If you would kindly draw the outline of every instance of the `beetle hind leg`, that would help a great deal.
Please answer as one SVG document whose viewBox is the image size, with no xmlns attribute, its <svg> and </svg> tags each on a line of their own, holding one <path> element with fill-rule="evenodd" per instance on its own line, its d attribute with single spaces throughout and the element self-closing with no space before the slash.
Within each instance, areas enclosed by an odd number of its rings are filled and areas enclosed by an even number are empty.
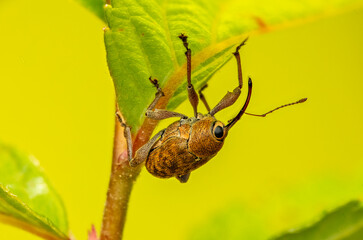
<svg viewBox="0 0 363 240">
<path fill-rule="evenodd" d="M 140 164 L 146 160 L 152 147 L 155 143 L 163 134 L 165 130 L 166 129 L 164 129 L 160 131 L 152 138 L 145 144 L 137 150 L 134 157 L 132 155 L 133 151 L 133 147 L 131 133 L 131 129 L 124 121 L 121 116 L 117 111 L 116 114 L 117 118 L 120 123 L 120 124 L 124 129 L 124 136 L 126 139 L 127 147 L 127 151 L 129 163 L 131 167 L 135 167 Z"/>
<path fill-rule="evenodd" d="M 165 129 L 164 129 L 160 131 L 145 144 L 137 150 L 133 159 L 131 159 L 130 164 L 131 167 L 134 167 L 140 164 L 145 161 L 148 157 L 150 151 L 153 146 L 165 132 Z"/>
<path fill-rule="evenodd" d="M 131 162 L 132 158 L 133 146 L 132 144 L 131 129 L 122 118 L 118 111 L 116 112 L 116 116 L 120 124 L 124 129 L 124 136 L 126 140 L 127 148 L 127 153 L 129 162 Z"/>
</svg>

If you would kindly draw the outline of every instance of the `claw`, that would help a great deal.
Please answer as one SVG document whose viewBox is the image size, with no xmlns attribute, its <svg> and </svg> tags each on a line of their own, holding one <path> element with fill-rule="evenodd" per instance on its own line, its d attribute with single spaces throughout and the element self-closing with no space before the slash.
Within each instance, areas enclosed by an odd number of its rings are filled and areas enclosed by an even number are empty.
<svg viewBox="0 0 363 240">
<path fill-rule="evenodd" d="M 187 51 L 188 49 L 189 51 L 187 39 L 189 37 L 183 33 L 182 33 L 178 36 L 183 42 L 183 44 Z"/>
<path fill-rule="evenodd" d="M 241 44 L 236 47 L 236 51 L 232 54 L 237 54 L 240 49 L 244 44 L 245 46 L 245 44 L 249 37 L 248 37 L 244 40 L 243 40 Z"/>
<path fill-rule="evenodd" d="M 158 89 L 159 87 L 158 80 L 156 79 L 152 79 L 151 75 L 149 78 L 149 79 L 152 84 Z"/>
</svg>

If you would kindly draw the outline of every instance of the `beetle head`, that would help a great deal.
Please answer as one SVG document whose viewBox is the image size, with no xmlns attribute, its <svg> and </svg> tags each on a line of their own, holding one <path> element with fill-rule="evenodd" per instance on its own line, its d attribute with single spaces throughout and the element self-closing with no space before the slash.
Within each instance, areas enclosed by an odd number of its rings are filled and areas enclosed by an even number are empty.
<svg viewBox="0 0 363 240">
<path fill-rule="evenodd" d="M 211 157 L 215 155 L 222 147 L 224 142 L 225 137 L 227 136 L 228 130 L 222 122 L 216 120 L 213 116 L 207 116 L 194 123 L 192 126 L 192 130 L 190 135 L 189 144 L 189 148 L 192 153 L 201 158 Z"/>
<path fill-rule="evenodd" d="M 251 95 L 252 89 L 252 82 L 249 78 L 248 85 L 248 95 L 246 101 L 244 105 L 238 114 L 225 125 L 221 122 L 216 120 L 215 117 L 209 114 L 205 116 L 198 117 L 199 120 L 193 123 L 189 138 L 188 147 L 191 153 L 201 158 L 206 158 L 214 156 L 222 147 L 225 139 L 228 134 L 228 132 L 231 128 L 241 117 L 244 113 L 249 103 Z"/>
</svg>

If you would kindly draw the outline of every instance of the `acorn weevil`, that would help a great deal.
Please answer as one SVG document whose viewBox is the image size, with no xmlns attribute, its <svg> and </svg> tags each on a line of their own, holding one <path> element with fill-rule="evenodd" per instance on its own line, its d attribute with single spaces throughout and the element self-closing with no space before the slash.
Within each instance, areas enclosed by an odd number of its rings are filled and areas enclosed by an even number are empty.
<svg viewBox="0 0 363 240">
<path fill-rule="evenodd" d="M 237 61 L 238 73 L 238 85 L 232 92 L 228 92 L 212 110 L 210 108 L 202 92 L 207 85 L 203 86 L 199 91 L 199 98 L 191 82 L 191 49 L 189 48 L 186 35 L 182 34 L 179 37 L 187 51 L 185 53 L 187 61 L 187 85 L 188 97 L 194 111 L 194 117 L 188 117 L 183 114 L 171 111 L 159 109 L 154 109 L 158 101 L 164 94 L 156 79 L 149 78 L 152 84 L 156 87 L 157 91 L 155 98 L 148 108 L 145 114 L 148 118 L 160 120 L 172 117 L 180 117 L 180 119 L 159 132 L 144 145 L 137 150 L 134 157 L 132 157 L 132 144 L 130 128 L 117 113 L 117 118 L 125 129 L 124 133 L 127 143 L 127 149 L 130 166 L 134 167 L 144 162 L 147 169 L 151 174 L 157 177 L 164 178 L 176 177 L 182 183 L 187 182 L 192 171 L 206 163 L 220 151 L 231 127 L 240 119 L 243 114 L 262 117 L 278 109 L 288 106 L 304 102 L 308 99 L 304 98 L 298 101 L 280 106 L 264 114 L 259 115 L 245 112 L 250 101 L 252 90 L 252 81 L 249 77 L 248 84 L 248 93 L 247 98 L 242 108 L 236 116 L 225 125 L 214 117 L 216 113 L 234 104 L 240 95 L 242 87 L 242 71 L 239 50 L 246 43 L 247 37 L 242 43 L 236 47 L 236 51 L 233 53 Z M 197 106 L 200 98 L 208 111 L 205 115 L 197 112 Z"/>
</svg>

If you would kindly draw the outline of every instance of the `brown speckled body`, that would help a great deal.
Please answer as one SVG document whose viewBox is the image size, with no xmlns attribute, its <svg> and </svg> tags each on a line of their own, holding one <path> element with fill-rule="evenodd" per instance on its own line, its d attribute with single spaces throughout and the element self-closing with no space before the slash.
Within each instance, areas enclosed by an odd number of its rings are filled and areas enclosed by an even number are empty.
<svg viewBox="0 0 363 240">
<path fill-rule="evenodd" d="M 214 137 L 212 132 L 214 124 L 218 121 L 213 116 L 207 115 L 206 116 L 199 114 L 197 118 L 182 119 L 173 123 L 165 129 L 164 133 L 152 147 L 145 163 L 147 169 L 152 175 L 163 178 L 175 177 L 185 175 L 204 164 L 213 157 L 222 148 L 224 138 L 219 140 Z"/>
</svg>

